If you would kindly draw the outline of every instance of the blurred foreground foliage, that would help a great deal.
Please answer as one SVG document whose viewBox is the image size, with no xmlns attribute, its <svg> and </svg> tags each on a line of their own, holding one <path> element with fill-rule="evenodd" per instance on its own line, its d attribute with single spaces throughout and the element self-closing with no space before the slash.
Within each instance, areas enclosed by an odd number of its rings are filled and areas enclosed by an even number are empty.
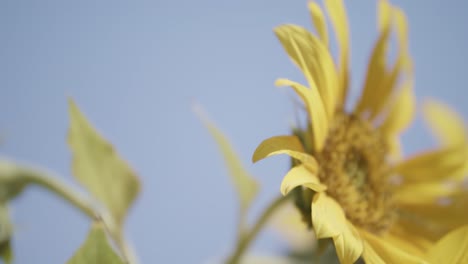
<svg viewBox="0 0 468 264">
<path fill-rule="evenodd" d="M 141 187 L 140 181 L 134 172 L 117 153 L 111 144 L 102 137 L 80 111 L 74 102 L 70 98 L 69 103 L 70 124 L 68 142 L 73 158 L 71 167 L 74 178 L 85 188 L 86 194 L 81 193 L 61 182 L 58 177 L 49 172 L 42 169 L 30 167 L 3 159 L 0 162 L 0 257 L 7 263 L 12 263 L 14 259 L 10 242 L 14 231 L 8 212 L 8 202 L 12 199 L 21 194 L 25 187 L 32 185 L 38 185 L 53 193 L 87 215 L 92 220 L 91 229 L 84 243 L 67 263 L 73 264 L 114 263 L 136 263 L 136 259 L 131 248 L 126 242 L 123 229 L 124 221 L 129 209 L 137 197 Z"/>
</svg>

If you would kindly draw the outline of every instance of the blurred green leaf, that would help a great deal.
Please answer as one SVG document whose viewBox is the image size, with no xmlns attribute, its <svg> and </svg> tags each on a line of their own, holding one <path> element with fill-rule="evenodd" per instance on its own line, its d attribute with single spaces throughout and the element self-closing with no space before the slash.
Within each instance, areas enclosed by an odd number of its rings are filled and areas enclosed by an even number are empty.
<svg viewBox="0 0 468 264">
<path fill-rule="evenodd" d="M 0 245 L 0 258 L 3 259 L 3 260 L 5 264 L 9 264 L 13 263 L 13 253 L 11 247 L 11 242 L 9 241 L 5 241 L 7 242 L 2 242 Z"/>
<path fill-rule="evenodd" d="M 241 213 L 244 215 L 258 192 L 259 187 L 257 182 L 247 170 L 243 166 L 238 156 L 235 152 L 228 139 L 224 135 L 207 116 L 199 105 L 195 105 L 194 110 L 206 127 L 216 142 L 225 160 L 230 175 L 239 197 L 241 208 Z"/>
<path fill-rule="evenodd" d="M 69 110 L 71 122 L 68 141 L 73 155 L 72 171 L 75 177 L 82 185 L 88 189 L 90 193 L 106 206 L 120 226 L 123 222 L 129 208 L 138 194 L 140 189 L 140 184 L 138 178 L 125 161 L 120 158 L 112 146 L 101 136 L 96 131 L 81 112 L 72 100 L 69 100 Z"/>
<path fill-rule="evenodd" d="M 6 264 L 12 263 L 13 257 L 10 241 L 12 236 L 13 230 L 13 226 L 12 226 L 9 214 L 7 205 L 4 203 L 0 203 L 0 259 L 1 257 Z"/>
<path fill-rule="evenodd" d="M 104 228 L 102 223 L 97 222 L 93 224 L 86 240 L 84 243 L 67 263 L 68 264 L 123 264 L 124 262 L 114 251 L 109 244 Z"/>
</svg>

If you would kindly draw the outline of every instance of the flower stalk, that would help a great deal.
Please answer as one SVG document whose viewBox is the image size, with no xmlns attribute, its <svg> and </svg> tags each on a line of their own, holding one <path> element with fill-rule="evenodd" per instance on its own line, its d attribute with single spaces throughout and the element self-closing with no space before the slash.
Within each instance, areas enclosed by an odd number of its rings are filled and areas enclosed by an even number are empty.
<svg viewBox="0 0 468 264">
<path fill-rule="evenodd" d="M 237 242 L 237 244 L 233 253 L 226 262 L 226 264 L 238 264 L 245 253 L 249 247 L 255 239 L 259 233 L 264 227 L 268 221 L 274 214 L 275 211 L 279 208 L 285 203 L 290 200 L 292 196 L 290 195 L 285 196 L 281 195 L 273 200 L 270 205 L 266 208 L 257 220 L 250 230 L 246 231 L 240 238 Z"/>
</svg>

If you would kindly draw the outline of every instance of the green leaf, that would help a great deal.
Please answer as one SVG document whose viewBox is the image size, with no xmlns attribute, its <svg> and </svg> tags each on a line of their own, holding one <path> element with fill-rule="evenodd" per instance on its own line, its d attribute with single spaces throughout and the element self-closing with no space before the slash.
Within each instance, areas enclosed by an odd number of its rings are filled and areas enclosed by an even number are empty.
<svg viewBox="0 0 468 264">
<path fill-rule="evenodd" d="M 10 219 L 7 205 L 5 203 L 1 203 L 0 206 L 0 258 L 2 258 L 4 262 L 4 263 L 8 264 L 12 263 L 13 257 L 10 241 L 12 236 L 13 231 L 13 227 Z"/>
<path fill-rule="evenodd" d="M 235 152 L 228 139 L 224 135 L 207 116 L 199 105 L 195 105 L 194 110 L 206 127 L 218 145 L 226 163 L 230 175 L 239 197 L 241 208 L 241 214 L 245 214 L 252 201 L 256 197 L 259 188 L 257 182 L 247 170 L 243 166 L 238 156 Z"/>
<path fill-rule="evenodd" d="M 86 240 L 84 243 L 67 263 L 68 264 L 124 264 L 120 257 L 116 254 L 109 244 L 105 231 L 103 224 L 100 222 L 94 222 Z"/>
<path fill-rule="evenodd" d="M 111 144 L 110 144 L 101 136 L 96 131 L 81 112 L 72 100 L 69 100 L 69 110 L 71 122 L 68 141 L 70 147 L 73 155 L 72 170 L 75 177 L 93 196 L 105 205 L 112 215 L 119 226 L 121 226 L 129 208 L 139 193 L 140 185 L 138 178 L 129 166 L 118 155 Z"/>
<path fill-rule="evenodd" d="M 13 253 L 11 247 L 11 243 L 9 239 L 8 241 L 0 243 L 0 258 L 2 258 L 5 264 L 9 264 L 13 263 Z"/>
</svg>

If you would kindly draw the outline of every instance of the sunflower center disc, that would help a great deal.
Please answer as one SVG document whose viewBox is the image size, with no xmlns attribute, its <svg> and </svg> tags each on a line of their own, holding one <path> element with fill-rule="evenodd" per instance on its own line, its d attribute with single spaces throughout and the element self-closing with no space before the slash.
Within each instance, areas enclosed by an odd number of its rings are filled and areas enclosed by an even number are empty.
<svg viewBox="0 0 468 264">
<path fill-rule="evenodd" d="M 389 228 L 393 221 L 395 212 L 388 183 L 389 169 L 386 159 L 387 147 L 381 136 L 370 123 L 352 115 L 339 114 L 331 127 L 323 150 L 315 155 L 320 165 L 319 179 L 328 186 L 327 193 L 340 204 L 349 220 L 355 225 L 377 234 L 383 232 Z"/>
</svg>

